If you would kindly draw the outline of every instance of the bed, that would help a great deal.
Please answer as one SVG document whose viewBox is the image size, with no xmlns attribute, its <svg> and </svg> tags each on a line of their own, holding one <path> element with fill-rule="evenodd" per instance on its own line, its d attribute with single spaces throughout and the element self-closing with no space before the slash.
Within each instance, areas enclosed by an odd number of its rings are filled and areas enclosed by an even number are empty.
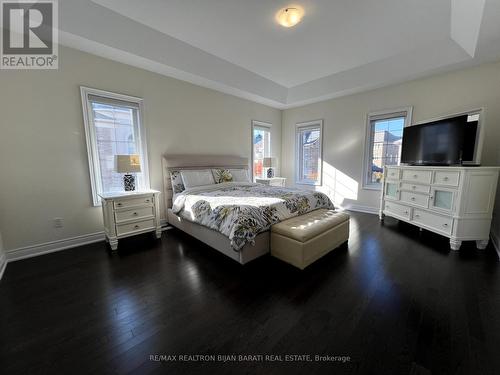
<svg viewBox="0 0 500 375">
<path fill-rule="evenodd" d="M 269 252 L 270 248 L 270 226 L 278 222 L 321 208 L 333 208 L 331 201 L 322 193 L 311 191 L 273 187 L 248 182 L 244 177 L 249 175 L 248 158 L 236 156 L 192 155 L 165 155 L 162 160 L 164 180 L 164 196 L 167 220 L 169 224 L 189 234 L 242 264 L 246 263 Z M 205 175 L 209 178 L 207 170 L 217 173 L 216 183 L 205 184 L 201 183 L 193 186 L 183 184 L 189 175 Z M 225 171 L 229 171 L 229 181 L 225 179 Z M 182 180 L 177 177 L 182 173 Z M 233 175 L 239 178 L 232 180 Z"/>
</svg>

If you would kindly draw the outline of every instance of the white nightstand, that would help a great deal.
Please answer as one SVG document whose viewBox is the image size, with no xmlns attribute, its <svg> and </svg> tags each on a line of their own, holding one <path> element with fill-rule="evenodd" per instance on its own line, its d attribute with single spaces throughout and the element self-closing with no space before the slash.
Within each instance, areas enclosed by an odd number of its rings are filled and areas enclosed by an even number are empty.
<svg viewBox="0 0 500 375">
<path fill-rule="evenodd" d="M 283 187 L 285 186 L 286 178 L 280 177 L 275 177 L 271 178 L 256 178 L 256 183 L 264 184 L 272 186 L 276 186 Z"/>
<path fill-rule="evenodd" d="M 99 194 L 102 200 L 103 219 L 106 238 L 109 242 L 112 250 L 117 250 L 118 246 L 118 239 L 148 232 L 155 232 L 157 238 L 161 238 L 161 230 L 159 210 L 159 196 L 160 192 L 156 190 L 143 190 L 145 191 L 116 192 Z"/>
</svg>

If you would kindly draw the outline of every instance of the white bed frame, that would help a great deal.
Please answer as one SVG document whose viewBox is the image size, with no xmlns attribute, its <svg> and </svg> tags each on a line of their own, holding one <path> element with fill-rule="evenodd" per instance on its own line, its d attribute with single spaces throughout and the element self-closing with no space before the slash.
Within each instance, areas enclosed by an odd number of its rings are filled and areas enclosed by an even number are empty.
<svg viewBox="0 0 500 375">
<path fill-rule="evenodd" d="M 239 251 L 235 251 L 230 245 L 229 238 L 218 232 L 203 226 L 184 219 L 172 212 L 172 200 L 173 194 L 170 177 L 170 171 L 174 170 L 191 169 L 226 168 L 227 169 L 249 169 L 248 158 L 228 155 L 164 155 L 162 159 L 162 166 L 164 182 L 164 200 L 167 211 L 167 220 L 169 224 L 187 233 L 242 264 L 244 264 L 269 252 L 270 246 L 270 237 L 269 230 L 258 235 L 255 239 L 255 245 L 247 244 Z"/>
</svg>

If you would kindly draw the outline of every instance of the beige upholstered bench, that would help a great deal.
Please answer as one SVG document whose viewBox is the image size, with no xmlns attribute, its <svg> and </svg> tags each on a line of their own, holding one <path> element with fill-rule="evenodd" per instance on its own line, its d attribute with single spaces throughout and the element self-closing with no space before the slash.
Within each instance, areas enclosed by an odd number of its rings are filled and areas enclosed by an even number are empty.
<svg viewBox="0 0 500 375">
<path fill-rule="evenodd" d="M 297 267 L 303 269 L 312 263 L 340 245 L 348 241 L 349 235 L 349 215 L 345 213 L 326 209 L 319 209 L 303 215 L 291 218 L 282 222 L 273 225 L 271 229 L 271 255 Z"/>
</svg>

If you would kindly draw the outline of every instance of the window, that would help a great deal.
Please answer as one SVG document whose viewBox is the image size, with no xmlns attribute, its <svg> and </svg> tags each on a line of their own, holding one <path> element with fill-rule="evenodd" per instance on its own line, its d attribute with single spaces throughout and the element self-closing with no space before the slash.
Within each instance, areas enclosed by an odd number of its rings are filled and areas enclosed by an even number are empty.
<svg viewBox="0 0 500 375">
<path fill-rule="evenodd" d="M 401 109 L 368 114 L 367 127 L 363 187 L 369 189 L 380 189 L 384 165 L 399 165 L 400 161 L 403 133 L 403 128 L 410 125 L 411 119 L 412 107 Z"/>
<path fill-rule="evenodd" d="M 264 158 L 271 157 L 271 124 L 263 122 L 256 121 L 252 121 L 252 150 L 253 178 L 264 178 L 266 174 L 265 168 L 263 166 Z"/>
<path fill-rule="evenodd" d="M 149 188 L 149 179 L 145 135 L 141 125 L 141 119 L 142 99 L 88 88 L 81 87 L 82 102 L 90 172 L 93 201 L 93 205 L 100 205 L 100 199 L 98 194 L 104 192 L 123 191 L 123 176 L 115 171 L 115 155 L 124 154 L 139 154 L 141 162 L 141 173 L 137 173 L 137 189 Z"/>
<path fill-rule="evenodd" d="M 296 129 L 296 183 L 300 184 L 317 185 L 321 185 L 322 181 L 322 135 L 323 121 L 321 120 L 297 124 Z"/>
</svg>

